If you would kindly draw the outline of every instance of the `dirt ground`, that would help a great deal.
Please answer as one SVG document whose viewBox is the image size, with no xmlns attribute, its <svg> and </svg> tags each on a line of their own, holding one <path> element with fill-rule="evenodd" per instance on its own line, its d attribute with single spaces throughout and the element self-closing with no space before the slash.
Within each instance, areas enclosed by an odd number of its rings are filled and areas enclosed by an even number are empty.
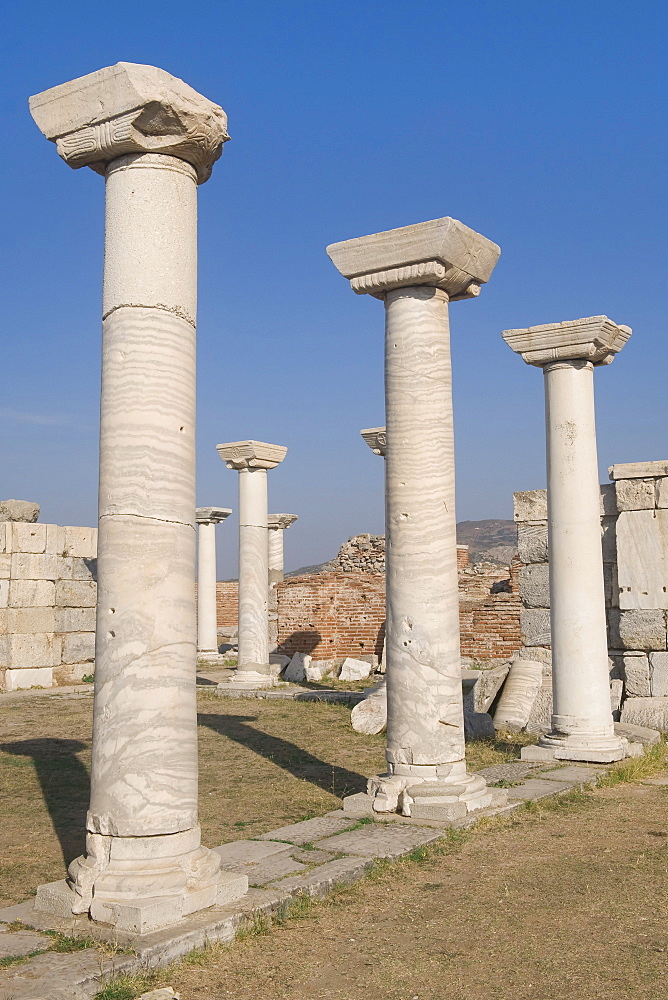
<svg viewBox="0 0 668 1000">
<path fill-rule="evenodd" d="M 168 980 L 184 1000 L 426 1000 L 661 1000 L 667 996 L 668 948 L 668 788 L 633 784 L 572 796 L 572 801 L 524 812 L 519 819 L 472 834 L 451 853 L 422 862 L 404 861 L 314 907 L 308 917 L 217 951 L 202 968 L 185 964 L 169 971 Z"/>
<path fill-rule="evenodd" d="M 367 776 L 384 768 L 384 736 L 363 736 L 351 730 L 349 706 L 332 704 L 219 698 L 209 692 L 199 695 L 200 815 L 204 843 L 209 846 L 243 838 L 252 838 L 277 827 L 339 808 L 342 795 L 364 790 Z M 0 907 L 31 897 L 39 884 L 63 878 L 68 863 L 84 851 L 85 816 L 88 803 L 92 696 L 27 695 L 0 701 Z M 468 753 L 472 769 L 518 756 L 516 743 L 471 744 Z"/>
</svg>

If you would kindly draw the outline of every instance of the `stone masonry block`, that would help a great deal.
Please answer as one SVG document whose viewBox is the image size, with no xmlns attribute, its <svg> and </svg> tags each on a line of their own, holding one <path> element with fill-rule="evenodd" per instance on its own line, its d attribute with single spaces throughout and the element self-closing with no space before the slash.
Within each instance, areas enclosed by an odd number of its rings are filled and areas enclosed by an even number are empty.
<svg viewBox="0 0 668 1000">
<path fill-rule="evenodd" d="M 81 663 L 65 663 L 53 668 L 53 684 L 57 686 L 80 684 L 84 678 L 89 678 L 94 672 L 94 663 L 90 661 L 86 661 Z"/>
<path fill-rule="evenodd" d="M 644 653 L 624 654 L 623 664 L 626 694 L 630 697 L 647 697 L 651 695 L 650 680 L 650 669 L 648 656 Z"/>
<path fill-rule="evenodd" d="M 542 608 L 546 609 L 550 607 L 549 576 L 549 568 L 547 563 L 536 563 L 522 567 L 519 573 L 519 586 L 522 603 L 528 608 Z"/>
<path fill-rule="evenodd" d="M 59 633 L 78 632 L 91 632 L 95 630 L 96 618 L 96 609 L 93 607 L 84 607 L 82 608 L 56 608 L 55 615 L 55 631 Z"/>
<path fill-rule="evenodd" d="M 514 506 L 514 520 L 517 522 L 532 521 L 547 521 L 547 490 L 533 490 L 531 491 L 521 491 L 513 494 Z"/>
<path fill-rule="evenodd" d="M 11 570 L 11 554 L 7 553 L 2 553 L 0 556 L 0 579 L 9 579 Z"/>
<path fill-rule="evenodd" d="M 65 528 L 54 524 L 46 524 L 46 545 L 45 552 L 48 554 L 54 554 L 61 555 L 64 547 L 65 539 Z"/>
<path fill-rule="evenodd" d="M 668 652 L 653 652 L 649 654 L 650 674 L 650 694 L 655 697 L 661 697 L 668 696 Z"/>
<path fill-rule="evenodd" d="M 48 554 L 13 553 L 11 559 L 11 578 L 29 580 L 51 580 L 55 581 L 58 577 L 58 559 L 56 555 Z"/>
<path fill-rule="evenodd" d="M 97 585 L 91 581 L 77 581 L 61 580 L 56 583 L 56 605 L 61 608 L 68 607 L 74 608 L 81 607 L 94 607 L 96 603 Z"/>
<path fill-rule="evenodd" d="M 9 597 L 8 606 L 16 608 L 53 607 L 55 603 L 55 582 L 46 580 L 10 580 L 9 585 Z"/>
<path fill-rule="evenodd" d="M 651 509 L 655 508 L 655 481 L 651 479 L 624 479 L 615 481 L 616 499 L 617 507 L 619 511 Z"/>
<path fill-rule="evenodd" d="M 652 510 L 623 511 L 618 518 L 616 531 L 617 539 L 617 564 L 619 588 L 619 604 L 622 609 L 668 609 L 668 509 Z"/>
<path fill-rule="evenodd" d="M 547 646 L 551 644 L 551 636 L 550 615 L 549 610 L 537 609 L 529 609 L 521 611 L 520 622 L 523 642 L 525 646 Z"/>
<path fill-rule="evenodd" d="M 60 663 L 62 644 L 60 638 L 50 633 L 44 634 L 14 634 L 0 635 L 0 665 L 10 669 L 27 669 L 56 666 Z"/>
<path fill-rule="evenodd" d="M 601 516 L 610 515 L 616 515 L 618 512 L 616 498 L 615 483 L 606 483 L 600 485 L 600 512 Z"/>
<path fill-rule="evenodd" d="M 666 613 L 661 610 L 628 610 L 610 609 L 608 613 L 609 647 L 615 649 L 648 651 L 652 650 L 661 651 L 666 650 Z"/>
<path fill-rule="evenodd" d="M 49 667 L 44 667 L 40 668 L 12 669 L 6 670 L 4 676 L 4 688 L 8 692 L 35 687 L 50 688 L 53 684 L 53 668 Z"/>
<path fill-rule="evenodd" d="M 619 605 L 619 590 L 617 564 L 613 563 L 605 562 L 603 566 L 604 589 L 605 603 L 607 608 L 617 608 Z"/>
<path fill-rule="evenodd" d="M 35 553 L 45 553 L 46 549 L 46 543 L 47 527 L 45 524 L 17 522 L 12 524 L 12 552 Z"/>
<path fill-rule="evenodd" d="M 55 623 L 55 609 L 51 607 L 35 607 L 33 608 L 7 608 L 0 611 L 0 633 L 4 634 L 11 633 L 27 634 L 53 632 Z"/>
<path fill-rule="evenodd" d="M 605 516 L 601 518 L 602 546 L 602 554 L 604 562 L 608 562 L 612 563 L 616 561 L 617 552 L 616 545 L 616 528 L 617 520 L 616 516 Z"/>
<path fill-rule="evenodd" d="M 84 527 L 74 527 L 66 526 L 64 529 L 65 535 L 65 539 L 63 551 L 63 556 L 69 556 L 87 558 L 95 558 L 97 554 L 97 529 Z"/>
<path fill-rule="evenodd" d="M 668 508 L 668 477 L 662 477 L 656 480 L 656 506 L 659 508 Z"/>
<path fill-rule="evenodd" d="M 9 594 L 9 580 L 0 580 L 0 609 L 8 608 Z"/>
<path fill-rule="evenodd" d="M 73 664 L 93 661 L 95 657 L 95 632 L 82 632 L 80 633 L 71 633 L 63 636 L 63 643 L 62 662 L 65 664 Z"/>
<path fill-rule="evenodd" d="M 11 523 L 7 522 L 0 522 L 0 553 L 5 553 L 7 551 L 7 540 L 11 544 Z"/>
<path fill-rule="evenodd" d="M 518 527 L 518 557 L 524 564 L 543 563 L 548 562 L 548 530 L 546 521 L 537 521 L 535 522 L 519 522 Z"/>
<path fill-rule="evenodd" d="M 663 732 L 668 731 L 668 697 L 650 697 L 648 698 L 627 698 L 622 706 L 621 723 L 646 727 Z"/>
<path fill-rule="evenodd" d="M 70 557 L 59 557 L 58 562 L 58 579 L 63 580 L 76 580 L 85 581 L 96 580 L 97 576 L 97 560 L 94 558 Z"/>
</svg>

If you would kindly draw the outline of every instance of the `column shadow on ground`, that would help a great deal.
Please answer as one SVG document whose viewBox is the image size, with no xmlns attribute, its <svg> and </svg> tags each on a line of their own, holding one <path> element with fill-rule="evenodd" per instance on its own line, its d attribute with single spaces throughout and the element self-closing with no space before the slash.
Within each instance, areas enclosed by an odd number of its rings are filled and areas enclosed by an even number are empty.
<svg viewBox="0 0 668 1000">
<path fill-rule="evenodd" d="M 45 803 L 58 838 L 65 866 L 85 851 L 86 815 L 90 792 L 90 780 L 87 768 L 76 755 L 88 747 L 84 742 L 72 739 L 39 738 L 0 744 L 0 750 L 8 754 L 32 758 Z"/>
<path fill-rule="evenodd" d="M 198 719 L 201 724 L 251 750 L 299 779 L 308 781 L 325 791 L 341 798 L 347 795 L 366 790 L 367 777 L 322 760 L 297 745 L 278 737 L 272 736 L 255 728 L 249 724 L 257 721 L 257 717 L 208 714 L 199 714 Z"/>
</svg>

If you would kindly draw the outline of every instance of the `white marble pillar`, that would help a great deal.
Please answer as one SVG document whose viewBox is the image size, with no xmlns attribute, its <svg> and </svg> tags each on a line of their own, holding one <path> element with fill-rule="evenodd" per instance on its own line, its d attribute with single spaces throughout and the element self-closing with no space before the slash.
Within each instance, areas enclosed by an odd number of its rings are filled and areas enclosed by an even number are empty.
<svg viewBox="0 0 668 1000">
<path fill-rule="evenodd" d="M 178 921 L 188 913 L 243 894 L 245 887 L 221 872 L 218 855 L 201 846 L 197 812 L 197 743 L 195 686 L 195 429 L 196 185 L 206 180 L 227 136 L 225 112 L 178 79 L 154 67 L 120 63 L 31 98 L 31 112 L 38 125 L 72 167 L 90 166 L 107 179 L 103 309 L 97 620 L 91 791 L 85 856 L 71 863 L 68 882 L 39 887 L 36 908 L 61 913 L 85 913 L 120 929 L 143 932 Z"/>
<path fill-rule="evenodd" d="M 292 525 L 299 516 L 295 514 L 279 513 L 277 514 L 269 514 L 268 519 L 268 579 L 270 587 L 284 579 L 284 531 Z"/>
<path fill-rule="evenodd" d="M 593 378 L 594 366 L 609 364 L 631 335 L 630 328 L 616 325 L 603 315 L 579 320 L 503 332 L 503 340 L 529 364 L 544 368 L 545 381 L 547 452 L 549 564 L 551 617 L 553 704 L 552 731 L 541 738 L 538 748 L 524 748 L 523 759 L 561 759 L 612 763 L 625 755 L 625 743 L 615 735 L 611 709 L 603 574 Z"/>
<path fill-rule="evenodd" d="M 222 522 L 232 513 L 231 509 L 223 508 L 205 507 L 196 509 L 196 519 L 198 527 L 197 594 L 197 645 L 198 659 L 207 662 L 215 660 L 218 656 L 217 613 L 216 588 L 217 581 L 216 562 L 216 525 Z"/>
<path fill-rule="evenodd" d="M 217 445 L 218 454 L 228 467 L 239 471 L 239 606 L 238 629 L 238 667 L 234 678 L 222 685 L 246 688 L 258 688 L 272 686 L 277 683 L 270 671 L 269 659 L 268 576 L 268 512 L 267 471 L 276 467 L 284 458 L 287 452 L 286 447 L 251 440 Z"/>
<path fill-rule="evenodd" d="M 501 797 L 480 778 L 466 772 L 459 636 L 457 560 L 456 556 L 454 448 L 448 306 L 452 299 L 474 297 L 491 274 L 500 252 L 497 246 L 454 219 L 445 218 L 332 245 L 326 251 L 357 294 L 369 293 L 386 301 L 385 368 L 386 410 L 386 509 L 387 689 L 388 693 L 387 774 L 369 779 L 367 802 L 378 812 L 399 810 L 416 818 L 456 819 Z M 366 807 L 357 795 L 345 806 L 351 811 Z"/>
</svg>

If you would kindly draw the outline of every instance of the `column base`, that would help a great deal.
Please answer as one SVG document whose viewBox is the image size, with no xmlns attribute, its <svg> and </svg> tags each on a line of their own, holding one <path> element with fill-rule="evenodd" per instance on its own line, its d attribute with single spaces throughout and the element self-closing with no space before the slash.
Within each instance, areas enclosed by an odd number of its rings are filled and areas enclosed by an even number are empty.
<svg viewBox="0 0 668 1000">
<path fill-rule="evenodd" d="M 35 909 L 62 917 L 87 913 L 93 921 L 109 924 L 120 930 L 141 934 L 174 924 L 189 914 L 214 905 L 224 905 L 242 897 L 248 890 L 247 876 L 221 870 L 219 855 L 200 845 L 200 831 L 198 826 L 190 831 L 163 836 L 130 838 L 88 834 L 86 855 L 78 858 L 69 866 L 67 879 L 40 886 L 36 892 Z"/>
<path fill-rule="evenodd" d="M 417 819 L 451 822 L 465 817 L 468 813 L 494 806 L 504 805 L 508 799 L 505 790 L 488 787 L 483 777 L 467 773 L 464 761 L 451 764 L 429 766 L 423 765 L 396 765 L 392 773 L 370 777 L 366 793 L 343 798 L 344 811 L 351 814 L 386 813 L 396 813 Z"/>
<path fill-rule="evenodd" d="M 566 733 L 554 731 L 542 736 L 536 745 L 521 748 L 521 760 L 539 762 L 557 760 L 566 760 L 597 763 L 612 763 L 631 755 L 627 739 L 613 735 L 601 735 L 594 733 Z"/>
<path fill-rule="evenodd" d="M 271 672 L 269 664 L 247 664 L 242 667 L 237 667 L 232 677 L 218 684 L 218 689 L 231 690 L 252 690 L 268 688 L 278 686 L 281 682 Z"/>
</svg>

